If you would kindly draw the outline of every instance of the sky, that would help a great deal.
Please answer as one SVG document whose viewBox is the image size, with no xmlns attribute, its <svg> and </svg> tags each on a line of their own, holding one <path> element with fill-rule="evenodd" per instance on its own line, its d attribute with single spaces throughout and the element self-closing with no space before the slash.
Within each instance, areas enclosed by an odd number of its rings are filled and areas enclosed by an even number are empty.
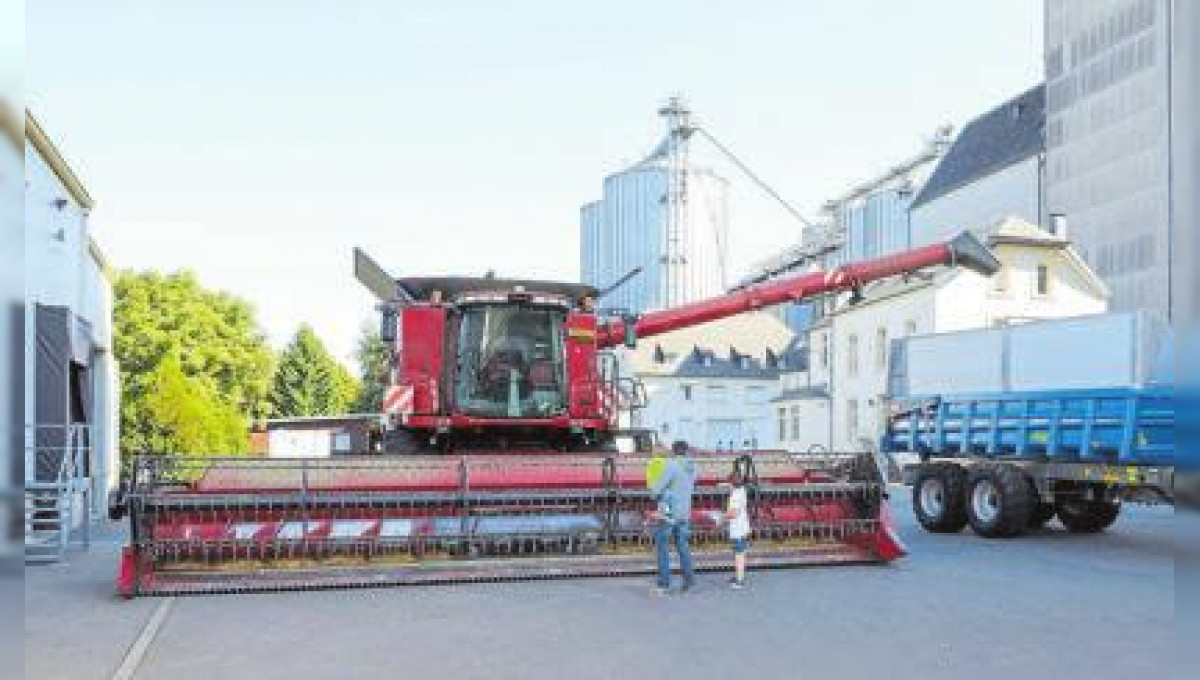
<svg viewBox="0 0 1200 680">
<path fill-rule="evenodd" d="M 965 122 L 1042 80 L 1042 0 L 769 0 L 734 2 L 615 0 L 600 2 L 456 0 L 274 0 L 197 2 L 49 0 L 27 6 L 24 83 L 28 102 L 97 201 L 91 218 L 96 238 L 118 268 L 193 269 L 205 285 L 234 292 L 252 302 L 273 345 L 283 346 L 300 323 L 311 323 L 337 356 L 348 361 L 361 324 L 374 321 L 373 298 L 351 277 L 351 248 L 361 246 L 395 275 L 483 274 L 561 279 L 578 278 L 578 206 L 600 196 L 602 178 L 645 155 L 663 133 L 655 108 L 670 94 L 686 96 L 701 123 L 803 213 L 814 217 L 820 204 L 916 153 L 940 124 Z M 731 181 L 730 277 L 797 240 L 801 225 L 733 168 L 702 148 L 695 152 Z"/>
</svg>

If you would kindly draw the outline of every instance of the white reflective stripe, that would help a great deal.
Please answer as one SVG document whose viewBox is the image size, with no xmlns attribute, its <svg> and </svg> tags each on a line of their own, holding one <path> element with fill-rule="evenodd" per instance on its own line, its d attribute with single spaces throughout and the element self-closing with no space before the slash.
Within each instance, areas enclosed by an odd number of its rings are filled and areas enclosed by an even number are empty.
<svg viewBox="0 0 1200 680">
<path fill-rule="evenodd" d="M 233 538 L 245 540 L 255 538 L 258 533 L 267 525 L 263 523 L 240 523 L 233 525 Z"/>
<path fill-rule="evenodd" d="M 384 413 L 405 413 L 411 411 L 414 391 L 412 386 L 391 386 L 386 390 L 383 407 Z"/>
<path fill-rule="evenodd" d="M 312 523 L 307 523 L 295 521 L 288 521 L 282 523 L 276 534 L 276 538 L 285 539 L 300 539 L 305 537 L 305 530 L 306 526 L 310 530 L 316 526 Z"/>
<path fill-rule="evenodd" d="M 380 522 L 380 537 L 400 537 L 409 536 L 413 534 L 414 521 L 407 519 L 385 519 Z"/>
<path fill-rule="evenodd" d="M 338 520 L 331 523 L 330 538 L 356 538 L 364 536 L 378 525 L 378 522 L 373 520 Z"/>
</svg>

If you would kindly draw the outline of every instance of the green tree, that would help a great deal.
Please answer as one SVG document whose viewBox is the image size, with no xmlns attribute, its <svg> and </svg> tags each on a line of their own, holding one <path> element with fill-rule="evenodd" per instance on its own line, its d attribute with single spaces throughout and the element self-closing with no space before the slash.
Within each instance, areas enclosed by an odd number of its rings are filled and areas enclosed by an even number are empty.
<svg viewBox="0 0 1200 680">
<path fill-rule="evenodd" d="M 359 370 L 360 389 L 353 410 L 359 413 L 377 413 L 381 410 L 384 391 L 388 383 L 390 366 L 388 348 L 379 336 L 378 328 L 368 323 L 362 326 L 355 350 L 355 357 Z"/>
<path fill-rule="evenodd" d="M 153 390 L 147 395 L 144 406 L 149 419 L 155 451 L 180 451 L 192 454 L 218 454 L 245 451 L 247 444 L 247 421 L 237 409 L 220 399 L 216 393 L 202 381 L 186 376 L 178 354 L 171 352 L 151 373 L 149 380 Z"/>
<path fill-rule="evenodd" d="M 354 400 L 358 390 L 356 381 L 346 368 L 333 358 L 313 330 L 307 325 L 301 325 L 292 340 L 280 356 L 279 364 L 275 374 L 271 397 L 275 415 L 292 416 L 335 415 L 345 413 Z"/>
<path fill-rule="evenodd" d="M 244 451 L 245 424 L 252 418 L 266 416 L 274 356 L 256 322 L 251 305 L 227 293 L 204 289 L 190 271 L 168 274 L 128 271 L 119 273 L 114 289 L 114 351 L 121 373 L 121 446 L 123 453 L 156 452 L 201 453 L 197 446 L 206 450 L 233 453 Z M 193 425 L 183 426 L 182 414 L 207 427 L 232 428 L 232 413 L 237 416 L 241 433 L 236 439 L 222 435 L 214 443 L 193 433 Z M 186 397 L 183 404 L 170 408 L 165 392 Z"/>
</svg>

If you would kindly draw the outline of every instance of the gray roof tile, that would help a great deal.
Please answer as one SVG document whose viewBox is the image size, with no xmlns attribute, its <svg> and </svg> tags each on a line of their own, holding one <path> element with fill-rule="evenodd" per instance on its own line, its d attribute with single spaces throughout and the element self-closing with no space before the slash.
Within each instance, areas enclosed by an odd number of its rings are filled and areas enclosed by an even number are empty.
<svg viewBox="0 0 1200 680">
<path fill-rule="evenodd" d="M 1038 85 L 971 121 L 960 133 L 951 148 L 943 158 L 912 204 L 913 209 L 934 200 L 976 180 L 1026 159 L 1044 150 L 1043 124 L 1045 119 L 1045 85 Z"/>
</svg>

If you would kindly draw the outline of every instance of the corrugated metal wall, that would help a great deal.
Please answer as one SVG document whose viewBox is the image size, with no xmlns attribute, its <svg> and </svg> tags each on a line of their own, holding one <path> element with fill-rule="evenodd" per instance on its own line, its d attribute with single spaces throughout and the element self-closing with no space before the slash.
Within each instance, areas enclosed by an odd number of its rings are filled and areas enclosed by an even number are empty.
<svg viewBox="0 0 1200 680">
<path fill-rule="evenodd" d="M 600 303 L 605 308 L 619 307 L 636 312 L 673 305 L 722 293 L 725 289 L 728 228 L 727 181 L 706 169 L 690 168 L 686 174 L 686 205 L 682 211 L 683 219 L 677 234 L 681 260 L 676 266 L 667 267 L 669 207 L 668 202 L 668 167 L 658 159 L 651 159 L 605 178 L 602 199 L 581 207 L 580 246 L 581 277 L 583 282 L 604 287 L 636 267 L 643 267 L 643 272 Z"/>
</svg>

